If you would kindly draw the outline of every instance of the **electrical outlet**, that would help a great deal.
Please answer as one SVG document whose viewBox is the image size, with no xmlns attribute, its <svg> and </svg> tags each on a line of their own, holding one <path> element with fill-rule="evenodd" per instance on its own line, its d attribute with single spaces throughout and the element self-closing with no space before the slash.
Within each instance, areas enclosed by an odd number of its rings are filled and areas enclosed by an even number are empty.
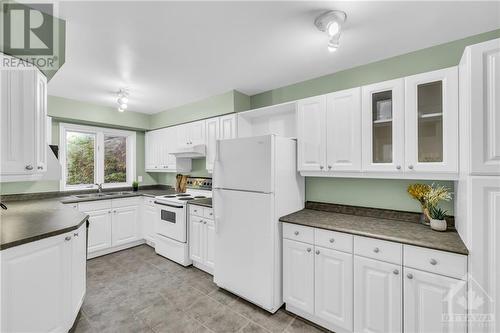
<svg viewBox="0 0 500 333">
<path fill-rule="evenodd" d="M 138 182 L 142 182 L 143 181 L 143 177 L 142 176 L 138 176 Z"/>
</svg>

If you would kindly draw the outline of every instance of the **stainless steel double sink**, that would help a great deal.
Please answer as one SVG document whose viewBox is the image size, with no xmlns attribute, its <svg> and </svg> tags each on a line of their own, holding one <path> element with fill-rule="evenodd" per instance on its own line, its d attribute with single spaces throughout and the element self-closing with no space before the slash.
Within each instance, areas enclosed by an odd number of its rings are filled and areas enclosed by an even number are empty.
<svg viewBox="0 0 500 333">
<path fill-rule="evenodd" d="M 75 195 L 75 197 L 83 199 L 86 198 L 101 198 L 105 197 L 114 196 L 128 195 L 134 193 L 130 191 L 124 191 L 122 192 L 113 192 L 97 193 L 83 194 L 79 195 Z"/>
</svg>

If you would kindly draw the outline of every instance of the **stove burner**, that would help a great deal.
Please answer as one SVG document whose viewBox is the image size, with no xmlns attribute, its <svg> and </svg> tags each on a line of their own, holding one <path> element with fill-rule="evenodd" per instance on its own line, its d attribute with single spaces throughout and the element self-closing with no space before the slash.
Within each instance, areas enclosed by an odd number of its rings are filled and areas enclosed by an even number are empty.
<svg viewBox="0 0 500 333">
<path fill-rule="evenodd" d="M 174 198 L 177 196 L 173 195 L 166 195 L 162 197 L 166 198 Z"/>
<path fill-rule="evenodd" d="M 175 196 L 180 197 L 187 197 L 191 195 L 189 194 L 178 194 Z"/>
<path fill-rule="evenodd" d="M 194 196 L 195 199 L 207 198 L 205 197 L 207 196 L 198 195 L 200 196 Z"/>
<path fill-rule="evenodd" d="M 195 199 L 192 197 L 182 197 L 177 200 L 179 200 L 186 201 Z"/>
</svg>

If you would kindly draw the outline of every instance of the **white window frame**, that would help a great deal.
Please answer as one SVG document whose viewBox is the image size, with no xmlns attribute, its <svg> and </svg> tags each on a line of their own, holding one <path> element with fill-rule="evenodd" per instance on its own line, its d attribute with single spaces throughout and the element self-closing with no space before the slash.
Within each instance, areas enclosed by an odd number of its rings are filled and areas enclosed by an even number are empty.
<svg viewBox="0 0 500 333">
<path fill-rule="evenodd" d="M 67 174 L 66 165 L 66 134 L 73 131 L 92 134 L 96 136 L 95 143 L 94 176 L 95 183 L 102 184 L 102 188 L 115 188 L 131 186 L 136 177 L 136 133 L 133 131 L 121 130 L 108 128 L 74 124 L 66 123 L 60 123 L 59 136 L 59 142 L 60 162 L 62 166 L 62 178 L 60 182 L 60 189 L 63 191 L 75 191 L 85 189 L 97 189 L 96 184 L 74 185 L 66 185 Z M 118 183 L 104 183 L 104 139 L 105 135 L 117 135 L 126 137 L 126 182 Z"/>
</svg>

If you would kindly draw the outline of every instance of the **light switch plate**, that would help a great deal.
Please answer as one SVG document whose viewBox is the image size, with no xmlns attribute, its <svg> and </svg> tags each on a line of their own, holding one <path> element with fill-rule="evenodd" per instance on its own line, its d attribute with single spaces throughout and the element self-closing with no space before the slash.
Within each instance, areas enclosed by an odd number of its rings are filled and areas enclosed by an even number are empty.
<svg viewBox="0 0 500 333">
<path fill-rule="evenodd" d="M 138 182 L 142 182 L 143 181 L 143 177 L 142 176 L 138 176 Z"/>
</svg>

